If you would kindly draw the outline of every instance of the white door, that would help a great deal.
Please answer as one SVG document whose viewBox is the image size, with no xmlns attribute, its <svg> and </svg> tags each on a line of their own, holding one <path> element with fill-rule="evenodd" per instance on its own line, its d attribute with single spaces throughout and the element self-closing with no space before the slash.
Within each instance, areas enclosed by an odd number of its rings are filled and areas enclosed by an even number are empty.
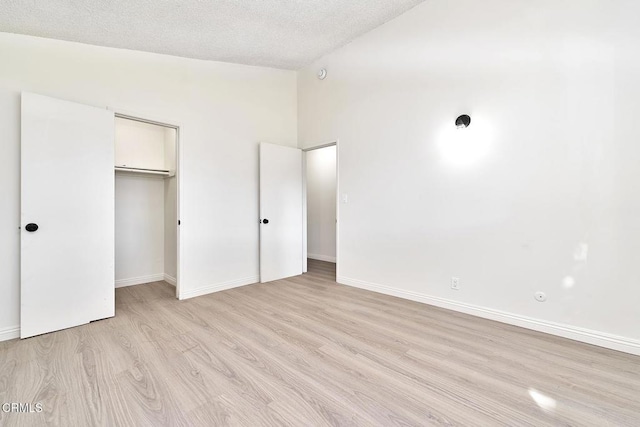
<svg viewBox="0 0 640 427">
<path fill-rule="evenodd" d="M 114 316 L 115 308 L 114 277 L 114 113 L 106 110 L 29 93 L 23 93 L 21 127 L 21 338 L 28 337 L 84 324 L 90 321 Z"/>
<path fill-rule="evenodd" d="M 260 275 L 262 283 L 302 274 L 303 260 L 303 214 L 302 191 L 303 186 L 302 175 L 302 151 L 299 149 L 264 143 L 260 143 Z"/>
</svg>

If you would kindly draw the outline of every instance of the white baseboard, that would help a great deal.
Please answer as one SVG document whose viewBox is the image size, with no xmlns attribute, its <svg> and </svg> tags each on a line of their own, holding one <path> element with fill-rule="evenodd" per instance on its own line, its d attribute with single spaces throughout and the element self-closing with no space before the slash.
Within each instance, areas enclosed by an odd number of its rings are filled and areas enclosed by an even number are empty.
<svg viewBox="0 0 640 427">
<path fill-rule="evenodd" d="M 115 281 L 115 287 L 117 288 L 130 286 L 147 283 L 165 280 L 165 275 L 162 273 L 158 274 L 125 279 L 120 279 Z"/>
<path fill-rule="evenodd" d="M 562 337 L 590 344 L 636 355 L 640 355 L 640 340 L 633 339 L 578 327 L 528 317 L 479 306 L 400 289 L 341 276 L 336 279 L 338 283 L 423 303 L 496 321 Z"/>
<path fill-rule="evenodd" d="M 177 280 L 176 278 L 165 273 L 164 276 L 164 281 L 165 281 L 175 287 L 177 284 Z"/>
<path fill-rule="evenodd" d="M 3 328 L 5 329 L 0 329 L 0 342 L 17 338 L 21 337 L 20 336 L 20 327 L 18 326 L 12 326 L 14 327 Z"/>
<path fill-rule="evenodd" d="M 313 254 L 307 253 L 307 257 L 311 259 L 329 262 L 334 263 L 336 263 L 336 257 L 334 257 L 323 255 L 317 254 Z"/>
<path fill-rule="evenodd" d="M 205 286 L 190 290 L 182 291 L 179 296 L 179 299 L 182 300 L 204 295 L 220 291 L 226 290 L 259 282 L 259 276 L 253 276 L 251 277 Z"/>
</svg>

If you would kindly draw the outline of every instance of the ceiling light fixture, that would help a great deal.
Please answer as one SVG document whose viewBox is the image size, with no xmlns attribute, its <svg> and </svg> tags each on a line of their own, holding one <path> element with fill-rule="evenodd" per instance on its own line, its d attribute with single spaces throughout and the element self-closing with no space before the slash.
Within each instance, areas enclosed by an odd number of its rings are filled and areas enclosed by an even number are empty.
<svg viewBox="0 0 640 427">
<path fill-rule="evenodd" d="M 471 121 L 471 117 L 470 116 L 465 114 L 466 115 L 461 115 L 456 119 L 455 124 L 458 129 L 462 129 L 466 128 L 470 125 Z"/>
<path fill-rule="evenodd" d="M 323 68 L 319 70 L 317 74 L 318 79 L 323 80 L 326 78 L 327 74 L 327 70 Z"/>
</svg>

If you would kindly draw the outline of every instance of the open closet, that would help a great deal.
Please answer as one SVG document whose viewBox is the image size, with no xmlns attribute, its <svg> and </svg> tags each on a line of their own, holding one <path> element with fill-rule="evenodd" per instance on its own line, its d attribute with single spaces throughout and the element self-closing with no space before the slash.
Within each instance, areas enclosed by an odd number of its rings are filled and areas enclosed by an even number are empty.
<svg viewBox="0 0 640 427">
<path fill-rule="evenodd" d="M 178 129 L 158 123 L 116 114 L 115 121 L 115 287 L 122 287 L 161 281 L 165 281 L 173 286 L 177 286 L 177 234 L 178 230 L 177 177 L 177 157 Z"/>
<path fill-rule="evenodd" d="M 177 126 L 116 114 L 111 110 L 27 92 L 21 94 L 21 154 L 20 337 L 24 338 L 64 329 L 115 316 L 115 288 L 165 280 L 176 287 L 176 297 L 180 290 L 179 252 L 179 156 L 180 132 Z"/>
</svg>

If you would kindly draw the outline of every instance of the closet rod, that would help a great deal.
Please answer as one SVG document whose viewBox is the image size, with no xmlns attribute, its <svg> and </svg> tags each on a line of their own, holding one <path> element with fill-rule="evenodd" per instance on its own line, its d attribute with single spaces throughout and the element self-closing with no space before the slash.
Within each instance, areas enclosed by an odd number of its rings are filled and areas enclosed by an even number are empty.
<svg viewBox="0 0 640 427">
<path fill-rule="evenodd" d="M 124 167 L 115 166 L 115 171 L 130 172 L 149 174 L 152 174 L 169 176 L 170 175 L 170 171 L 166 170 L 146 169 L 142 168 Z"/>
<path fill-rule="evenodd" d="M 163 127 L 170 128 L 178 130 L 179 128 L 178 126 L 146 119 L 141 118 L 127 115 L 118 113 L 114 113 L 115 117 L 139 122 L 144 123 L 155 125 Z"/>
</svg>

